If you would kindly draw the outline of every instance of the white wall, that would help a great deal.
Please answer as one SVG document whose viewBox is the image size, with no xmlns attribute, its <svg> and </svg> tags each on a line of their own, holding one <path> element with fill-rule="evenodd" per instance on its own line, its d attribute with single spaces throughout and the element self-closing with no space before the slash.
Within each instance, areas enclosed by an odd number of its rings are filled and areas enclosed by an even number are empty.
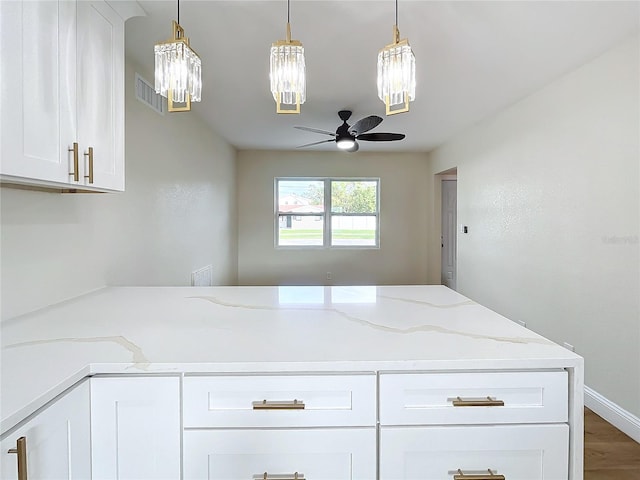
<svg viewBox="0 0 640 480">
<path fill-rule="evenodd" d="M 468 234 L 458 234 L 458 291 L 512 319 L 525 321 L 528 327 L 558 342 L 570 342 L 586 360 L 586 384 L 635 415 L 640 417 L 640 257 L 639 252 L 640 186 L 640 115 L 639 40 L 637 36 L 445 144 L 430 154 L 431 175 L 457 166 L 458 178 L 458 223 L 470 226 Z M 430 243 L 430 280 L 439 279 L 439 231 L 434 227 Z M 433 227 L 438 225 L 439 189 L 433 188 Z"/>
<path fill-rule="evenodd" d="M 427 230 L 425 208 L 428 196 L 427 154 L 402 154 L 310 152 L 239 151 L 238 156 L 238 279 L 240 284 L 413 284 L 425 282 L 427 273 Z M 380 177 L 380 249 L 275 249 L 274 244 L 274 178 L 279 176 L 348 177 Z M 326 272 L 332 272 L 332 280 L 326 280 Z"/>
<path fill-rule="evenodd" d="M 191 271 L 208 264 L 214 267 L 213 281 L 217 284 L 234 284 L 237 276 L 235 184 L 235 150 L 202 123 L 193 113 L 159 115 L 135 99 L 133 87 L 135 66 L 126 66 L 126 193 L 119 194 L 64 195 L 2 188 L 0 192 L 1 206 L 1 284 L 2 318 L 6 319 L 108 285 L 189 285 Z M 151 75 L 140 72 L 150 80 Z"/>
</svg>

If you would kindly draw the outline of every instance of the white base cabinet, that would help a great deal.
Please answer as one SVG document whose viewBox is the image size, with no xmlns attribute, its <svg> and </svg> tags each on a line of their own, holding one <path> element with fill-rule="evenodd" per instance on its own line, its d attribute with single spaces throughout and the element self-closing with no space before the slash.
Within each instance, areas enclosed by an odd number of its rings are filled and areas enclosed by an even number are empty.
<svg viewBox="0 0 640 480">
<path fill-rule="evenodd" d="M 32 480 L 83 480 L 91 478 L 91 472 L 89 396 L 89 382 L 85 381 L 64 395 L 9 434 L 5 436 L 0 444 L 1 471 L 3 480 L 18 480 L 17 454 L 8 451 L 16 448 L 18 439 L 22 437 L 26 438 L 26 451 L 27 479 Z"/>
<path fill-rule="evenodd" d="M 398 427 L 382 427 L 380 442 L 380 480 L 451 480 L 456 475 L 488 475 L 485 479 L 490 480 L 490 471 L 495 475 L 502 475 L 509 480 L 567 480 L 568 476 L 568 463 L 569 427 L 565 425 L 520 425 L 510 426 L 420 427 L 416 428 Z"/>
<path fill-rule="evenodd" d="M 187 430 L 184 435 L 184 480 L 263 480 L 265 473 L 268 480 L 279 479 L 294 480 L 295 475 L 306 480 L 376 480 L 376 432 L 375 428 L 358 429 L 240 430 Z"/>
<path fill-rule="evenodd" d="M 394 373 L 269 375 L 97 376 L 85 381 L 2 439 L 2 479 L 17 480 L 15 455 L 7 453 L 21 436 L 27 437 L 29 479 L 138 480 L 462 480 L 469 475 L 476 479 L 541 480 L 580 480 L 582 475 L 570 473 L 570 429 L 566 406 L 569 402 L 566 371 L 549 371 L 430 373 Z"/>
<path fill-rule="evenodd" d="M 93 480 L 172 480 L 180 478 L 181 447 L 180 402 L 180 379 L 176 377 L 113 377 L 113 378 L 91 378 L 91 419 L 92 465 Z"/>
</svg>

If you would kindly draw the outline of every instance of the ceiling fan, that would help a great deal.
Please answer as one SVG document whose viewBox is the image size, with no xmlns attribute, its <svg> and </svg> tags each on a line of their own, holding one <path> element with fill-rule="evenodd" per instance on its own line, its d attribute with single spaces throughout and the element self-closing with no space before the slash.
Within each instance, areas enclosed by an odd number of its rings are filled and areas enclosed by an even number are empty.
<svg viewBox="0 0 640 480">
<path fill-rule="evenodd" d="M 293 128 L 328 135 L 334 138 L 329 139 L 298 146 L 297 149 L 330 142 L 335 142 L 338 148 L 348 152 L 356 152 L 359 148 L 357 141 L 361 140 L 368 141 L 395 141 L 404 139 L 406 135 L 395 133 L 365 133 L 379 125 L 383 120 L 381 117 L 373 115 L 365 117 L 350 126 L 347 121 L 351 116 L 353 112 L 346 110 L 342 110 L 337 113 L 343 122 L 334 133 L 328 131 L 301 126 L 296 126 Z"/>
</svg>

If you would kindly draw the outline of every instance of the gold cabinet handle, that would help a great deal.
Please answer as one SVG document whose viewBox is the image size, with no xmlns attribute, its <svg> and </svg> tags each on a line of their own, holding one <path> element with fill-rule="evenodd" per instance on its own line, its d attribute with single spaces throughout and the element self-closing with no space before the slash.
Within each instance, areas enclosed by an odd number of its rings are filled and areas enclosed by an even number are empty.
<svg viewBox="0 0 640 480">
<path fill-rule="evenodd" d="M 79 168 L 78 147 L 78 143 L 74 142 L 72 148 L 68 148 L 68 152 L 73 152 L 73 171 L 68 174 L 73 177 L 74 181 L 78 182 L 79 180 Z"/>
<path fill-rule="evenodd" d="M 26 439 L 24 436 L 17 439 L 16 448 L 9 449 L 7 453 L 12 453 L 17 454 L 17 460 L 18 480 L 27 480 L 27 458 Z"/>
<path fill-rule="evenodd" d="M 94 182 L 94 168 L 93 151 L 93 147 L 89 147 L 87 152 L 85 152 L 83 156 L 88 157 L 88 165 L 89 175 L 85 175 L 84 178 L 88 178 L 89 180 L 89 184 L 93 184 Z"/>
<path fill-rule="evenodd" d="M 459 396 L 451 400 L 454 407 L 464 407 L 487 406 L 504 406 L 504 401 L 488 396 L 484 398 L 470 398 L 464 399 Z"/>
<path fill-rule="evenodd" d="M 296 410 L 305 409 L 305 405 L 303 401 L 295 399 L 292 401 L 269 401 L 265 400 L 252 402 L 253 410 Z"/>
<path fill-rule="evenodd" d="M 264 472 L 263 474 L 259 474 L 253 475 L 253 480 L 306 480 L 303 473 L 294 472 L 293 474 L 271 474 Z"/>
<path fill-rule="evenodd" d="M 487 469 L 487 474 L 482 473 L 480 474 L 464 474 L 459 468 L 453 478 L 455 480 L 506 480 L 505 476 L 496 474 L 490 469 Z"/>
</svg>

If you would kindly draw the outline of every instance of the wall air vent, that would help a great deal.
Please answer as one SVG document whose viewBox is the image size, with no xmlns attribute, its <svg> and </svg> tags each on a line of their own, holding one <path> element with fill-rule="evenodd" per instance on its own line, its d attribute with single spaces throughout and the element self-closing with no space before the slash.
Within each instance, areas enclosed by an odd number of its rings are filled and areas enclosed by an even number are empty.
<svg viewBox="0 0 640 480">
<path fill-rule="evenodd" d="M 212 286 L 212 265 L 208 265 L 197 270 L 192 272 L 191 277 L 191 286 Z"/>
<path fill-rule="evenodd" d="M 163 116 L 167 109 L 167 99 L 156 93 L 154 88 L 150 83 L 137 73 L 135 75 L 135 90 L 137 99 L 158 113 Z"/>
</svg>

